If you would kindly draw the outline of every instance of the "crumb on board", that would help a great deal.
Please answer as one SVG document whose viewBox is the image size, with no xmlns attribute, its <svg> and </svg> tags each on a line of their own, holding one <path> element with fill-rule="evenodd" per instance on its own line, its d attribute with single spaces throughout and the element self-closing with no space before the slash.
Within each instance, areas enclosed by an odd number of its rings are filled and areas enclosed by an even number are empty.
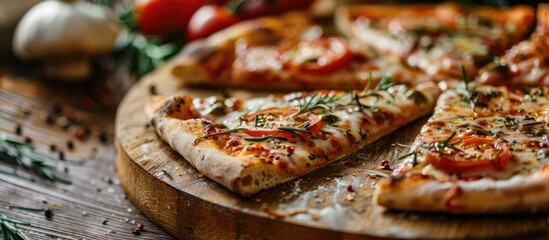
<svg viewBox="0 0 549 240">
<path fill-rule="evenodd" d="M 294 216 L 298 214 L 306 213 L 309 211 L 306 209 L 301 209 L 292 211 L 284 212 L 279 212 L 274 210 L 268 206 L 269 205 L 265 203 L 261 205 L 260 209 L 270 215 L 277 218 L 281 218 Z"/>
</svg>

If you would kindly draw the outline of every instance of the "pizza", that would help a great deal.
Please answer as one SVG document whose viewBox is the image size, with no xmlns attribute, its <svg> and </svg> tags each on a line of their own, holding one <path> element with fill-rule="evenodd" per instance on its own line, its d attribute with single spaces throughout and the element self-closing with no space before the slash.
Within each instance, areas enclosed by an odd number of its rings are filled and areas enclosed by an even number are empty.
<svg viewBox="0 0 549 240">
<path fill-rule="evenodd" d="M 549 133 L 549 87 L 539 87 L 519 90 L 505 86 L 468 85 L 462 84 L 454 89 L 446 91 L 439 98 L 433 115 L 423 127 L 414 142 L 409 153 L 401 157 L 401 161 L 390 177 L 382 180 L 377 184 L 373 202 L 391 209 L 413 211 L 437 211 L 463 214 L 527 212 L 549 211 L 549 150 L 547 137 Z"/>
<path fill-rule="evenodd" d="M 402 85 L 394 85 L 385 77 L 375 89 L 359 91 L 323 90 L 273 95 L 245 100 L 233 98 L 210 97 L 202 99 L 179 95 L 168 97 L 157 96 L 152 98 L 145 107 L 148 118 L 160 137 L 178 152 L 204 175 L 233 191 L 244 196 L 248 196 L 281 183 L 289 181 L 355 152 L 370 143 L 431 112 L 440 90 L 434 83 L 426 82 L 412 88 Z"/>
<path fill-rule="evenodd" d="M 291 13 L 281 16 L 258 18 L 238 23 L 211 36 L 206 39 L 189 43 L 173 63 L 172 73 L 187 86 L 234 87 L 253 89 L 265 89 L 297 91 L 321 89 L 344 90 L 362 90 L 369 81 L 375 85 L 384 76 L 390 76 L 393 82 L 415 85 L 421 82 L 431 81 L 431 77 L 419 71 L 407 67 L 398 57 L 387 55 L 376 55 L 371 51 L 357 47 L 355 43 L 338 35 L 328 34 L 329 31 L 314 23 L 307 14 Z"/>
<path fill-rule="evenodd" d="M 436 5 L 424 5 L 420 4 L 406 5 L 370 5 L 348 6 L 338 9 L 335 16 L 336 24 L 341 32 L 350 38 L 358 40 L 362 45 L 383 53 L 399 56 L 406 65 L 420 70 L 437 80 L 444 80 L 461 79 L 460 66 L 465 66 L 468 76 L 475 76 L 479 68 L 492 61 L 494 56 L 498 56 L 514 44 L 526 37 L 534 20 L 533 8 L 526 6 L 515 6 L 504 10 L 489 7 L 473 6 L 469 7 L 451 3 L 444 3 Z"/>
<path fill-rule="evenodd" d="M 549 5 L 545 4 L 538 5 L 537 20 L 537 26 L 535 31 L 528 40 L 523 41 L 514 46 L 510 49 L 502 56 L 480 70 L 479 76 L 476 79 L 477 82 L 490 85 L 509 85 L 532 86 L 549 86 Z"/>
</svg>

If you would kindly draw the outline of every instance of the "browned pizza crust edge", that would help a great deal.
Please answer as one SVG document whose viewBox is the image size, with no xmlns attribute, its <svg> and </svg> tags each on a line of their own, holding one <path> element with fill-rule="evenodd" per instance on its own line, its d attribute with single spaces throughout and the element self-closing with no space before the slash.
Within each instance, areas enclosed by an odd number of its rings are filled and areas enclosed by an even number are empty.
<svg viewBox="0 0 549 240">
<path fill-rule="evenodd" d="M 440 181 L 418 175 L 407 176 L 400 179 L 389 177 L 378 182 L 374 195 L 374 203 L 396 210 L 413 211 L 446 212 L 461 214 L 500 213 L 519 213 L 528 212 L 535 213 L 549 210 L 549 166 L 545 166 L 530 175 L 518 175 L 506 180 L 483 179 L 475 181 Z"/>
<path fill-rule="evenodd" d="M 421 91 L 427 98 L 427 102 L 421 111 L 413 112 L 409 118 L 402 119 L 403 123 L 392 125 L 388 128 L 371 136 L 366 140 L 349 148 L 339 157 L 312 167 L 304 174 L 290 174 L 271 164 L 266 164 L 259 161 L 244 163 L 240 159 L 228 155 L 218 150 L 217 146 L 210 140 L 205 140 L 195 144 L 196 137 L 203 135 L 204 124 L 208 120 L 200 119 L 188 119 L 195 117 L 188 111 L 183 110 L 176 113 L 175 117 L 165 117 L 166 108 L 183 109 L 191 107 L 191 97 L 173 97 L 167 98 L 158 96 L 151 98 L 145 107 L 146 115 L 155 128 L 160 137 L 203 174 L 233 191 L 245 196 L 249 196 L 268 188 L 289 181 L 351 154 L 384 136 L 432 111 L 437 97 L 440 93 L 440 89 L 433 83 L 426 83 L 418 86 L 417 90 Z M 179 98 L 179 106 L 171 105 Z"/>
</svg>

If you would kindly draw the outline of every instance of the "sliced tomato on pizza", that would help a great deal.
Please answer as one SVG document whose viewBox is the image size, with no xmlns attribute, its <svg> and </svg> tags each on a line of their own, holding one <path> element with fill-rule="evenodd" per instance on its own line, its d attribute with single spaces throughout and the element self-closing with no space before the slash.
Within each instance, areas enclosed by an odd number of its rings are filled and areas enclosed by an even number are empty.
<svg viewBox="0 0 549 240">
<path fill-rule="evenodd" d="M 537 19 L 537 26 L 535 31 L 528 40 L 523 41 L 517 44 L 510 49 L 503 55 L 481 69 L 479 75 L 475 80 L 481 83 L 492 85 L 508 85 L 531 86 L 549 86 L 549 4 L 541 4 L 538 6 Z"/>
<path fill-rule="evenodd" d="M 499 9 L 481 6 L 464 6 L 452 3 L 443 3 L 436 5 L 424 5 L 420 4 L 404 5 L 374 5 L 348 6 L 338 9 L 335 17 L 338 28 L 347 36 L 357 40 L 365 46 L 371 47 L 379 52 L 391 54 L 398 56 L 410 67 L 419 69 L 438 80 L 457 79 L 461 78 L 460 66 L 464 65 L 469 76 L 475 76 L 479 68 L 491 61 L 493 57 L 501 54 L 507 49 L 524 38 L 529 32 L 534 19 L 533 8 L 526 6 L 514 6 L 507 9 Z"/>
<path fill-rule="evenodd" d="M 402 157 L 398 167 L 391 176 L 378 182 L 373 202 L 391 209 L 411 211 L 434 211 L 458 213 L 487 213 L 536 212 L 549 210 L 549 148 L 547 136 L 549 132 L 548 103 L 549 105 L 549 88 L 545 87 L 519 90 L 507 87 L 498 87 L 469 84 L 444 92 L 439 99 L 433 115 L 422 129 L 411 147 L 411 151 Z"/>
<path fill-rule="evenodd" d="M 322 27 L 314 24 L 307 14 L 291 13 L 281 16 L 252 19 L 238 23 L 203 40 L 191 42 L 172 63 L 174 75 L 182 80 L 187 85 L 200 85 L 220 87 L 239 87 L 259 89 L 298 90 L 330 89 L 347 90 L 351 89 L 360 90 L 370 81 L 375 85 L 385 75 L 390 76 L 395 83 L 407 83 L 412 85 L 431 80 L 429 76 L 421 72 L 406 67 L 398 57 L 377 55 L 366 49 L 357 48 L 356 44 L 342 37 L 326 35 Z"/>
<path fill-rule="evenodd" d="M 145 109 L 149 119 L 162 139 L 207 177 L 242 195 L 248 196 L 260 191 L 301 176 L 353 153 L 404 125 L 430 112 L 441 90 L 432 82 L 423 83 L 412 89 L 403 85 L 393 85 L 385 78 L 383 83 L 374 90 L 356 91 L 347 91 L 328 90 L 309 92 L 299 92 L 283 95 L 272 95 L 267 97 L 244 100 L 210 97 L 206 99 L 192 98 L 188 96 L 155 97 L 150 100 Z"/>
</svg>

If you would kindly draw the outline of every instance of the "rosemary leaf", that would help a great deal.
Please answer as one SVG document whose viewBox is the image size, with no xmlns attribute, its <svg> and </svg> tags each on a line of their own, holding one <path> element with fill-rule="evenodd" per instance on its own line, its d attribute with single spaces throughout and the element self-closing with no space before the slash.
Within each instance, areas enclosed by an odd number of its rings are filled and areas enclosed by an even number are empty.
<svg viewBox="0 0 549 240">
<path fill-rule="evenodd" d="M 6 216 L 2 214 L 0 214 L 0 233 L 2 237 L 3 240 L 28 240 L 30 239 L 13 225 L 13 224 L 26 225 L 30 225 L 30 223 L 16 220 L 10 219 Z"/>
<path fill-rule="evenodd" d="M 213 133 L 214 134 L 207 134 L 203 136 L 196 139 L 195 138 L 194 144 L 196 144 L 200 141 L 205 139 L 209 137 L 220 135 L 228 134 L 236 132 L 239 132 L 245 130 L 249 130 L 246 128 L 233 128 L 235 129 L 230 129 L 225 131 Z"/>
<path fill-rule="evenodd" d="M 290 127 L 280 126 L 282 127 L 278 127 L 277 129 L 285 131 L 298 132 L 306 133 L 307 134 L 311 135 L 313 134 L 309 131 L 305 129 L 297 127 L 293 127 L 289 126 Z"/>
<path fill-rule="evenodd" d="M 271 139 L 277 139 L 285 141 L 289 140 L 288 139 L 284 137 L 280 136 L 265 136 L 261 137 L 250 137 L 244 138 L 244 140 L 254 142 L 260 142 L 265 141 Z"/>
<path fill-rule="evenodd" d="M 10 205 L 9 208 L 12 209 L 17 209 L 26 211 L 37 212 L 41 212 L 45 210 L 44 208 L 35 208 L 20 206 L 14 205 Z"/>
<path fill-rule="evenodd" d="M 59 181 L 66 184 L 70 184 L 71 182 L 68 177 L 59 172 L 52 166 L 46 163 L 46 161 L 52 162 L 59 160 L 49 156 L 35 152 L 33 145 L 19 140 L 4 137 L 0 139 L 0 161 L 12 163 L 34 171 L 43 177 L 53 181 Z"/>
</svg>

